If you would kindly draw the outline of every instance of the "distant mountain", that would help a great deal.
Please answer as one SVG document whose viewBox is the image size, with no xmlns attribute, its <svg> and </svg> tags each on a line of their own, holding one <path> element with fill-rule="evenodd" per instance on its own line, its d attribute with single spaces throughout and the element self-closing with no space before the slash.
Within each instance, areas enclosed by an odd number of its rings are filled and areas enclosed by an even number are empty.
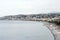
<svg viewBox="0 0 60 40">
<path fill-rule="evenodd" d="M 42 14 L 37 14 L 25 15 L 12 15 L 8 16 L 0 17 L 0 20 L 33 20 L 31 19 L 36 18 L 36 19 L 39 18 L 37 19 L 44 18 L 50 18 L 59 17 L 60 15 L 60 13 L 52 13 L 44 14 L 40 13 Z"/>
</svg>

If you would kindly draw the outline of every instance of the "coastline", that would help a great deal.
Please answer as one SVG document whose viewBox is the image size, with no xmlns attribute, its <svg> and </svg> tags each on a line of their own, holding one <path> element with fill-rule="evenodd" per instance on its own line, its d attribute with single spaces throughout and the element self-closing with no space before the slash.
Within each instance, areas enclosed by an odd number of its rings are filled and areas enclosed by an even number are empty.
<svg viewBox="0 0 60 40">
<path fill-rule="evenodd" d="M 52 23 L 46 22 L 44 22 L 44 26 L 45 26 L 50 30 L 54 37 L 54 40 L 60 40 L 60 26 Z"/>
<path fill-rule="evenodd" d="M 47 21 L 32 21 L 35 22 L 40 22 L 38 23 L 43 22 L 43 25 L 47 27 L 50 31 L 54 37 L 54 40 L 60 40 L 60 25 L 57 25 L 53 23 L 51 23 Z M 19 21 L 20 21 L 20 20 L 19 19 Z"/>
</svg>

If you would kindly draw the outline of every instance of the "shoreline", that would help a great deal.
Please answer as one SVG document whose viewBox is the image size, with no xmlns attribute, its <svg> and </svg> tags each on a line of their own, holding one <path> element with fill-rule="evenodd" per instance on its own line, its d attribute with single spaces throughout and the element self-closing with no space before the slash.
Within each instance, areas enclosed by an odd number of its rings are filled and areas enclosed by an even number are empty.
<svg viewBox="0 0 60 40">
<path fill-rule="evenodd" d="M 54 38 L 54 40 L 60 40 L 60 25 L 57 25 L 53 23 L 47 22 L 49 21 L 32 21 L 35 22 L 40 22 L 38 23 L 43 22 L 44 27 L 45 26 L 49 29 L 52 34 Z M 19 21 L 20 21 L 20 20 L 19 19 Z"/>
<path fill-rule="evenodd" d="M 44 25 L 45 26 L 49 29 L 54 37 L 54 40 L 60 40 L 60 26 L 58 25 L 52 24 L 54 23 L 45 22 Z"/>
</svg>

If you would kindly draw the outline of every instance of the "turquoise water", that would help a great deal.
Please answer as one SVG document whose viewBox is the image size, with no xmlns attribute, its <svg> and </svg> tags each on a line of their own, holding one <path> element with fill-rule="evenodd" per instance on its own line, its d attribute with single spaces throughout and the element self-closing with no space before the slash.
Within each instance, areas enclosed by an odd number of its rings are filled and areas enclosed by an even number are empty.
<svg viewBox="0 0 60 40">
<path fill-rule="evenodd" d="M 35 22 L 23 21 L 0 21 L 0 40 L 54 40 L 54 38 L 51 33 L 48 29 L 47 27 L 46 29 L 45 25 L 44 27 L 42 22 Z"/>
</svg>

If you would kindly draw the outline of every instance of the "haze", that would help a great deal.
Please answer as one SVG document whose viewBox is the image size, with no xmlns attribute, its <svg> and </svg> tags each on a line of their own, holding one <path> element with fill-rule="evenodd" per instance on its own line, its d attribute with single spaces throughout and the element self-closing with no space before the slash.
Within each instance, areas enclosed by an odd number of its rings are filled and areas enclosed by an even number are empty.
<svg viewBox="0 0 60 40">
<path fill-rule="evenodd" d="M 60 0 L 0 0 L 0 16 L 12 15 L 21 14 L 35 14 L 42 13 L 55 12 L 55 11 L 58 12 L 60 11 Z"/>
</svg>

